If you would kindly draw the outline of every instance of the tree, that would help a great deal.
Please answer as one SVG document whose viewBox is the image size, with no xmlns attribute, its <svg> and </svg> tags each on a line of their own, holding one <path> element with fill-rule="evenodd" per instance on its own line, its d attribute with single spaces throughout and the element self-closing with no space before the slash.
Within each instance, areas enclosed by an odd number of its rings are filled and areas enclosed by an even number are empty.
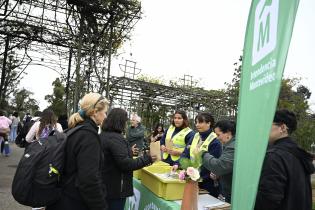
<svg viewBox="0 0 315 210">
<path fill-rule="evenodd" d="M 305 86 L 301 84 L 301 79 L 297 78 L 286 79 L 282 79 L 278 102 L 277 105 L 277 109 L 287 109 L 294 112 L 296 114 L 298 122 L 298 129 L 294 132 L 293 137 L 298 141 L 299 145 L 306 149 L 310 149 L 310 146 L 313 141 L 315 141 L 315 120 L 309 112 L 309 108 L 308 99 L 310 98 L 311 94 L 310 90 Z M 236 67 L 233 76 L 232 83 L 226 83 L 227 87 L 226 89 L 228 109 L 237 114 L 238 99 L 239 95 L 240 85 L 240 81 L 242 66 L 240 62 L 242 61 L 242 56 L 240 56 L 239 62 L 233 63 Z"/>
<path fill-rule="evenodd" d="M 308 100 L 311 94 L 309 90 L 304 86 L 300 84 L 300 79 L 294 78 L 292 79 L 283 79 L 281 83 L 281 87 L 280 91 L 278 104 L 277 107 L 281 109 L 282 108 L 284 108 L 292 111 L 296 113 L 296 114 L 299 120 L 307 115 L 307 110 L 309 109 Z M 293 88 L 296 87 L 297 85 L 297 88 Z M 300 91 L 303 90 L 302 92 Z"/>
<path fill-rule="evenodd" d="M 139 96 L 139 100 L 135 100 L 131 102 L 132 106 L 134 107 L 134 111 L 141 115 L 143 123 L 147 128 L 152 128 L 158 123 L 164 123 L 168 121 L 168 114 L 172 109 L 171 107 L 155 100 L 155 98 L 159 96 L 159 91 L 156 91 L 156 86 L 148 84 L 151 83 L 157 85 L 164 85 L 164 81 L 159 78 L 147 75 L 142 74 L 137 77 L 137 80 L 145 82 L 141 85 L 138 86 L 141 90 L 141 95 Z"/>
<path fill-rule="evenodd" d="M 50 104 L 49 108 L 51 108 L 57 116 L 63 115 L 67 113 L 65 101 L 65 88 L 59 78 L 55 78 L 57 79 L 51 84 L 54 86 L 52 95 L 46 95 L 45 98 Z"/>
<path fill-rule="evenodd" d="M 238 60 L 239 61 L 234 63 L 235 69 L 234 68 L 233 78 L 231 83 L 225 83 L 226 87 L 227 85 L 226 92 L 227 100 L 227 104 L 230 114 L 235 116 L 237 115 L 238 101 L 240 88 L 240 84 L 242 65 L 242 55 L 241 55 Z"/>
<path fill-rule="evenodd" d="M 300 84 L 300 79 L 295 78 L 291 79 L 283 79 L 281 84 L 281 88 L 279 96 L 279 99 L 277 107 L 279 109 L 287 109 L 294 112 L 296 114 L 298 122 L 298 126 L 297 130 L 293 133 L 293 137 L 296 139 L 300 146 L 306 149 L 310 149 L 311 143 L 315 141 L 315 120 L 309 112 L 309 108 L 308 99 L 310 98 L 311 94 L 310 90 L 305 86 Z"/>
<path fill-rule="evenodd" d="M 82 83 L 80 67 L 81 62 L 84 58 L 89 60 L 88 75 L 88 85 L 92 88 L 99 89 L 99 93 L 103 93 L 107 84 L 109 77 L 104 71 L 110 72 L 111 56 L 116 54 L 122 43 L 130 38 L 130 33 L 134 26 L 140 18 L 141 14 L 141 6 L 140 1 L 136 0 L 128 1 L 120 1 L 104 0 L 100 1 L 90 0 L 75 1 L 71 0 L 66 3 L 71 5 L 75 5 L 78 13 L 74 13 L 75 25 L 74 29 L 70 24 L 67 25 L 71 31 L 76 31 L 74 36 L 76 53 L 76 83 L 74 93 L 74 105 L 84 93 L 84 83 Z M 107 68 L 96 68 L 100 64 L 102 65 L 107 64 Z M 103 61 L 107 58 L 106 62 L 102 63 L 99 61 Z M 93 80 L 89 78 L 96 78 L 96 81 Z"/>
<path fill-rule="evenodd" d="M 10 95 L 14 93 L 22 78 L 23 78 L 24 70 L 21 70 L 19 67 L 21 63 L 18 59 L 15 58 L 14 53 L 15 52 L 11 52 L 8 56 L 8 60 L 7 60 L 5 72 L 4 77 L 4 82 L 2 87 L 0 87 L 1 89 L 0 102 L 0 106 L 3 107 L 8 106 L 9 98 L 10 100 Z M 2 63 L 3 65 L 3 59 L 0 59 L 0 66 L 1 71 L 2 73 L 3 69 Z"/>
<path fill-rule="evenodd" d="M 32 97 L 33 93 L 23 88 L 24 89 L 19 90 L 14 93 L 14 99 L 12 100 L 13 110 L 19 112 L 27 112 L 34 113 L 39 110 L 38 102 L 34 99 Z"/>
</svg>

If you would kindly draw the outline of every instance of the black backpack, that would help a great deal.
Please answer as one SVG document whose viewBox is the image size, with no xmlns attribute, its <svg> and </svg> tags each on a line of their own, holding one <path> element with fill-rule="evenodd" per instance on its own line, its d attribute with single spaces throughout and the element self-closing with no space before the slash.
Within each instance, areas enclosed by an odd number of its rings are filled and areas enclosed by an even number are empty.
<svg viewBox="0 0 315 210">
<path fill-rule="evenodd" d="M 12 184 L 12 194 L 15 200 L 21 204 L 33 207 L 43 207 L 55 203 L 60 198 L 62 187 L 61 180 L 65 162 L 66 144 L 66 139 L 84 125 L 80 125 L 63 133 L 54 130 L 48 137 L 31 143 L 26 149 L 18 165 Z"/>
</svg>

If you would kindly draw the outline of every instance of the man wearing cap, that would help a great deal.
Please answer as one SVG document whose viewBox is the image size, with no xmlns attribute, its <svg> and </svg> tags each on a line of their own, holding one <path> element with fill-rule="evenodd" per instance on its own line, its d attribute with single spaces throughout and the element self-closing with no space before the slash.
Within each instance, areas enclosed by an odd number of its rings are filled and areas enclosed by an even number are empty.
<svg viewBox="0 0 315 210">
<path fill-rule="evenodd" d="M 300 148 L 294 140 L 289 135 L 296 129 L 297 125 L 296 115 L 292 112 L 287 110 L 278 110 L 275 114 L 269 136 L 269 141 L 270 147 L 268 148 L 262 169 L 259 186 L 256 199 L 255 210 L 312 210 L 312 200 L 311 175 L 314 171 L 314 167 L 312 163 L 312 156 L 304 150 Z"/>
<path fill-rule="evenodd" d="M 140 152 L 141 151 L 143 147 L 144 143 L 144 134 L 145 130 L 144 126 L 141 125 L 141 118 L 136 114 L 132 114 L 131 117 L 131 126 L 128 128 L 127 135 L 126 137 L 130 144 L 130 146 L 136 145 L 136 148 L 138 148 Z"/>
</svg>

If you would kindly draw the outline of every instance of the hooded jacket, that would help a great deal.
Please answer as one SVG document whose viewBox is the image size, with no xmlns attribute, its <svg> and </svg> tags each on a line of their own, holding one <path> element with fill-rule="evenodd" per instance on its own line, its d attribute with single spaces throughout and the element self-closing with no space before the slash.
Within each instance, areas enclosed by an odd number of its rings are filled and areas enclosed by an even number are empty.
<svg viewBox="0 0 315 210">
<path fill-rule="evenodd" d="M 312 198 L 311 175 L 314 171 L 313 160 L 311 155 L 302 149 L 289 137 L 285 137 L 276 141 L 267 151 L 263 166 L 258 190 L 256 199 L 255 210 L 312 210 Z"/>
</svg>

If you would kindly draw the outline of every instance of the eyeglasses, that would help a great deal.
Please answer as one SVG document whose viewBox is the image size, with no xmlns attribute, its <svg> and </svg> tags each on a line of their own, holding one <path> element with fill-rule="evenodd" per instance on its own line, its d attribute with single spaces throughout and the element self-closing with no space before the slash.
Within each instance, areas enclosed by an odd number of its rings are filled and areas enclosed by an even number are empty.
<svg viewBox="0 0 315 210">
<path fill-rule="evenodd" d="M 272 123 L 272 125 L 279 126 L 284 125 L 284 129 L 288 131 L 289 131 L 289 129 L 286 124 L 282 123 Z"/>
</svg>

